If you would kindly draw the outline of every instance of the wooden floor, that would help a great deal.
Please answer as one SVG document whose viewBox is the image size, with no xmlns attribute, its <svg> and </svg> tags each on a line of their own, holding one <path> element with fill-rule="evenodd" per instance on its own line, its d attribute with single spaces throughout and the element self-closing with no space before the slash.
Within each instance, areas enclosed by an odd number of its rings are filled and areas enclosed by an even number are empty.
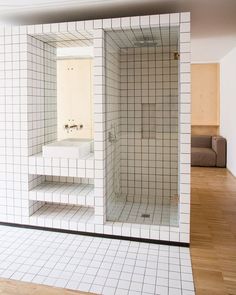
<svg viewBox="0 0 236 295">
<path fill-rule="evenodd" d="M 21 281 L 10 280 L 0 279 L 0 294 L 3 295 L 84 295 L 88 294 L 92 295 L 92 293 L 78 292 L 66 289 L 50 287 L 36 284 L 20 282 Z"/>
<path fill-rule="evenodd" d="M 236 179 L 226 169 L 206 168 L 192 168 L 192 187 L 191 210 L 191 252 L 193 271 L 196 291 L 196 295 L 236 295 Z M 0 280 L 0 294 L 9 295 L 83 295 L 88 293 L 70 291 L 65 289 L 54 288 L 38 285 L 6 280 Z"/>
<path fill-rule="evenodd" d="M 196 290 L 196 295 L 226 295 L 224 294 L 236 295 L 236 178 L 231 175 L 226 169 L 214 168 L 192 168 L 192 187 L 191 210 L 191 252 L 193 271 Z"/>
</svg>

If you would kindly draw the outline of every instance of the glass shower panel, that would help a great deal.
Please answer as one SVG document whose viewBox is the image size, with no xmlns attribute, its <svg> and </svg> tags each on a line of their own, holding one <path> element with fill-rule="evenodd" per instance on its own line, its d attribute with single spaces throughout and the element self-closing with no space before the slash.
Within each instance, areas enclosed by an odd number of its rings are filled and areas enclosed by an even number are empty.
<svg viewBox="0 0 236 295">
<path fill-rule="evenodd" d="M 106 32 L 106 102 L 107 156 L 107 221 L 173 226 L 178 226 L 178 61 L 175 54 L 178 50 L 178 28 L 161 27 L 144 30 L 124 31 Z M 119 84 L 114 84 L 113 79 L 118 71 Z"/>
</svg>

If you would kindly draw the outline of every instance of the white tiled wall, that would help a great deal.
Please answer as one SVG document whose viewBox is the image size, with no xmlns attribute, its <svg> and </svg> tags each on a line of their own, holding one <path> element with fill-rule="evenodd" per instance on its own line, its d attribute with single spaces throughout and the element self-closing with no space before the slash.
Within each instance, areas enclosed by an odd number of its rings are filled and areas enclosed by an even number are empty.
<svg viewBox="0 0 236 295">
<path fill-rule="evenodd" d="M 178 241 L 189 242 L 190 198 L 190 54 L 190 14 L 186 13 L 122 18 L 54 24 L 14 27 L 0 27 L 0 134 L 0 221 L 39 225 L 81 230 L 100 233 Z M 105 54 L 106 32 L 113 30 L 147 29 L 177 25 L 180 29 L 179 44 L 180 49 L 179 82 L 179 125 L 179 182 L 180 212 L 179 227 L 171 227 L 110 222 L 106 222 L 106 197 L 111 196 L 112 166 L 111 160 L 114 153 L 114 147 L 108 143 L 108 131 L 111 126 L 106 124 L 106 120 L 115 122 L 119 121 L 117 113 L 118 109 L 117 101 L 118 87 L 116 86 L 114 101 L 110 95 L 110 101 L 106 106 L 106 93 L 112 94 L 111 89 L 116 81 L 110 76 L 110 85 L 105 85 L 105 78 L 107 74 Z M 30 201 L 28 194 L 33 180 L 45 181 L 45 171 L 36 176 L 40 171 L 33 172 L 28 157 L 41 152 L 41 145 L 56 138 L 55 127 L 56 118 L 55 107 L 55 50 L 53 46 L 70 46 L 78 43 L 86 45 L 94 44 L 94 180 L 94 195 L 95 211 L 74 208 L 41 202 Z M 74 212 L 85 214 L 77 225 L 75 219 L 71 222 L 62 220 L 52 225 L 52 219 L 55 212 L 59 212 L 62 217 L 64 213 L 68 217 Z M 43 221 L 28 215 L 41 207 L 35 214 L 40 213 L 41 219 L 45 212 L 50 216 Z M 82 168 L 78 166 L 68 167 L 68 171 L 74 167 L 77 172 Z M 117 63 L 116 54 L 108 58 Z M 119 152 L 115 152 L 115 159 L 119 160 Z M 108 67 L 111 71 L 115 68 L 112 63 Z M 91 214 L 95 216 L 90 220 Z M 117 72 L 114 77 L 118 78 Z M 114 48 L 114 44 L 109 45 Z"/>
<path fill-rule="evenodd" d="M 7 111 L 6 98 L 6 91 L 5 87 L 6 83 L 5 81 L 6 77 L 5 54 L 5 42 L 4 29 L 0 27 L 0 212 L 1 218 L 5 218 L 7 211 L 7 200 L 6 191 L 7 185 L 6 180 L 7 182 L 6 157 L 6 138 L 7 132 L 6 128 L 7 128 L 6 116 Z M 10 71 L 10 79 L 12 74 Z"/>
<path fill-rule="evenodd" d="M 28 183 L 27 158 L 28 154 L 28 148 L 27 95 L 28 86 L 27 75 L 27 38 L 26 31 L 19 28 L 6 27 L 0 29 L 0 50 L 1 54 L 0 71 L 1 83 L 0 81 L 1 117 L 1 153 L 2 157 L 1 174 L 2 187 L 1 191 L 0 210 L 1 220 L 5 221 L 21 223 L 25 221 L 29 215 L 29 207 L 27 195 Z"/>
<path fill-rule="evenodd" d="M 180 15 L 180 39 L 179 48 L 180 58 L 179 81 L 180 94 L 179 101 L 180 105 L 179 112 L 179 124 L 180 128 L 179 145 L 179 179 L 180 211 L 180 220 L 179 224 L 180 235 L 180 239 L 186 241 L 190 241 L 190 191 L 191 147 L 191 67 L 191 46 L 190 39 L 191 41 L 190 28 L 190 15 L 184 13 Z"/>
<path fill-rule="evenodd" d="M 106 184 L 106 203 L 107 209 L 106 213 L 108 221 L 109 210 L 112 208 L 112 203 L 116 197 L 120 195 L 120 81 L 120 49 L 110 35 L 106 34 L 105 43 L 105 71 L 106 78 L 105 82 L 106 86 L 105 90 L 106 100 L 105 105 L 106 103 L 106 175 L 107 179 Z"/>
<path fill-rule="evenodd" d="M 97 226 L 98 231 L 103 232 L 103 225 L 106 219 L 106 202 L 105 198 L 106 192 L 106 181 L 105 158 L 106 157 L 105 150 L 105 84 L 105 60 L 104 53 L 105 39 L 104 32 L 101 28 L 102 21 L 98 22 L 94 22 L 94 27 L 96 23 L 97 28 L 94 32 L 94 75 L 94 83 L 93 87 L 94 95 L 94 168 L 95 166 L 94 173 L 94 185 L 95 207 L 95 218 Z"/>
<path fill-rule="evenodd" d="M 32 36 L 26 34 L 27 38 L 27 114 L 27 123 L 28 131 L 27 129 L 28 141 L 28 156 L 34 155 L 42 151 L 42 146 L 47 143 L 56 140 L 57 121 L 56 118 L 56 48 L 39 40 Z M 45 181 L 45 177 L 41 176 L 45 173 L 32 173 L 29 165 L 29 169 L 28 182 L 29 180 L 28 188 L 31 189 L 37 184 Z M 44 202 L 33 201 L 29 200 L 30 215 L 44 205 Z M 42 167 L 38 165 L 39 169 Z"/>
<path fill-rule="evenodd" d="M 42 146 L 46 143 L 56 140 L 56 130 L 57 126 L 56 109 L 56 48 L 31 36 L 27 35 L 27 93 L 28 137 L 28 155 L 30 156 L 38 153 L 42 151 Z"/>
<path fill-rule="evenodd" d="M 121 49 L 121 56 L 121 152 L 121 193 L 128 196 L 128 201 L 156 204 L 169 204 L 170 198 L 178 194 L 177 187 L 178 189 L 178 60 L 174 60 L 173 52 L 177 50 L 176 46 L 167 46 Z"/>
</svg>

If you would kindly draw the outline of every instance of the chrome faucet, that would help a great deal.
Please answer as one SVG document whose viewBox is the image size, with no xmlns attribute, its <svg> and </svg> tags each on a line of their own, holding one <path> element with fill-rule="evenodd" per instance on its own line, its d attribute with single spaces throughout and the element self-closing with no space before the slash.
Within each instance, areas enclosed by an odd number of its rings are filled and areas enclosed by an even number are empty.
<svg viewBox="0 0 236 295">
<path fill-rule="evenodd" d="M 70 124 L 66 124 L 65 123 L 64 128 L 69 134 L 69 131 L 75 130 L 76 128 L 76 130 L 84 128 L 83 127 L 83 125 L 82 124 L 78 125 L 76 124 L 68 125 Z"/>
<path fill-rule="evenodd" d="M 78 130 L 78 125 L 75 124 L 73 125 L 66 124 L 65 126 L 64 124 L 64 128 L 67 130 L 74 129 Z"/>
</svg>

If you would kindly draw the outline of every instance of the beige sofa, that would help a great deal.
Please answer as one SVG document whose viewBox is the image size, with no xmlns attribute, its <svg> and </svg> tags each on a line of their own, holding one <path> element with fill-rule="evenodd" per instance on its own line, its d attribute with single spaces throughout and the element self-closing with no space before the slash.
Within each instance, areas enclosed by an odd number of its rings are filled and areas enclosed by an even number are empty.
<svg viewBox="0 0 236 295">
<path fill-rule="evenodd" d="M 196 135 L 192 135 L 191 142 L 191 165 L 194 166 L 217 167 L 226 167 L 226 139 L 220 136 L 216 136 Z"/>
</svg>

